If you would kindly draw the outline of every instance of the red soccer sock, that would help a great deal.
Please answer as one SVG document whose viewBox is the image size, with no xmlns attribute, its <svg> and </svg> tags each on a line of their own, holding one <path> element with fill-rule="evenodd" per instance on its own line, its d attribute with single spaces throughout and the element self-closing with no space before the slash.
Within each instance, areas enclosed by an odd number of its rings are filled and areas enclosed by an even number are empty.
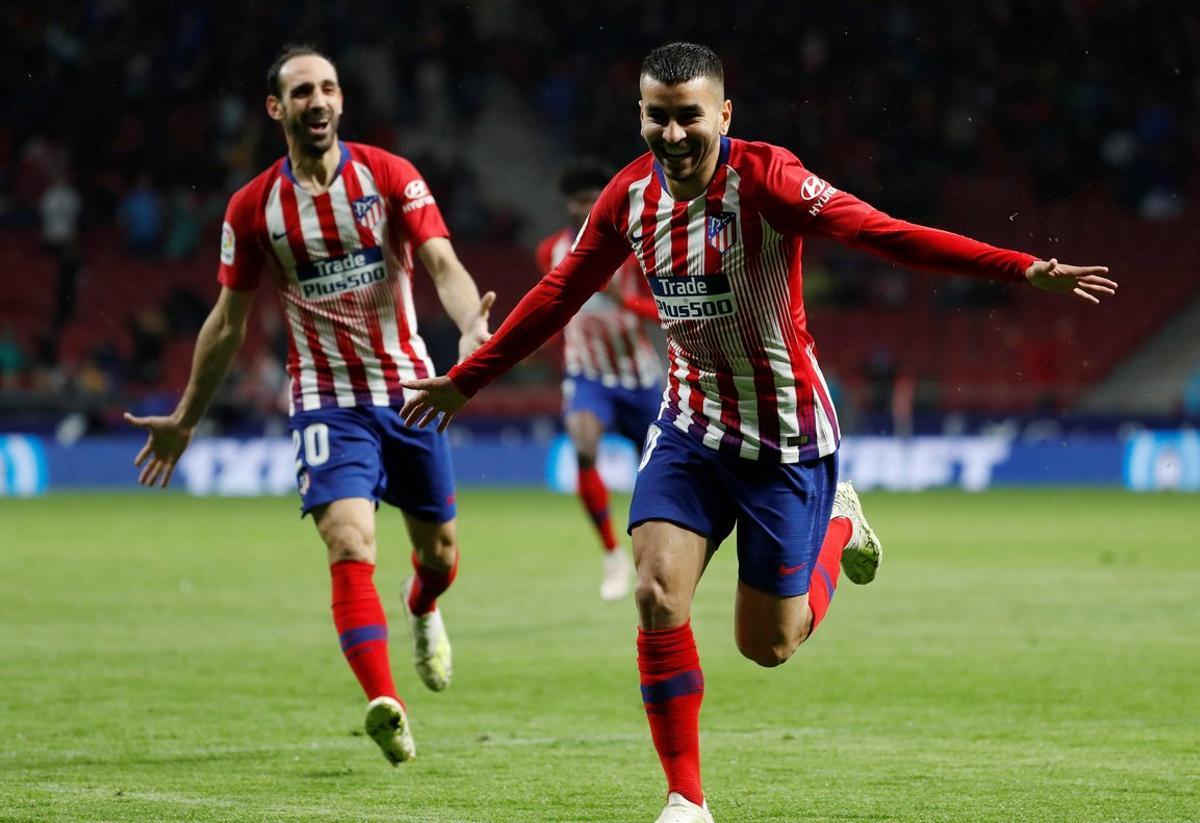
<svg viewBox="0 0 1200 823">
<path fill-rule="evenodd" d="M 850 520 L 844 517 L 837 517 L 830 521 L 817 559 L 817 563 L 810 579 L 809 604 L 812 615 L 810 634 L 815 631 L 826 613 L 834 595 L 839 577 L 842 552 L 851 539 L 853 532 L 853 526 Z"/>
<path fill-rule="evenodd" d="M 390 669 L 388 653 L 386 616 L 373 581 L 374 565 L 355 561 L 342 561 L 331 565 L 333 618 L 345 657 L 369 699 L 386 696 L 399 700 Z"/>
<path fill-rule="evenodd" d="M 681 626 L 664 630 L 639 630 L 637 645 L 641 690 L 654 744 L 667 779 L 668 792 L 677 792 L 698 805 L 703 803 L 704 797 L 701 785 L 698 731 L 698 719 L 703 696 L 704 682 L 690 621 Z"/>
<path fill-rule="evenodd" d="M 612 527 L 610 516 L 608 491 L 597 469 L 593 466 L 586 469 L 580 468 L 578 474 L 578 494 L 594 525 L 601 538 L 605 551 L 612 551 L 618 546 Z"/>
<path fill-rule="evenodd" d="M 457 552 L 452 566 L 447 570 L 438 570 L 422 565 L 414 550 L 411 559 L 415 575 L 408 599 L 408 606 L 414 615 L 420 616 L 428 613 L 436 608 L 436 599 L 450 587 L 456 577 L 458 566 Z"/>
</svg>

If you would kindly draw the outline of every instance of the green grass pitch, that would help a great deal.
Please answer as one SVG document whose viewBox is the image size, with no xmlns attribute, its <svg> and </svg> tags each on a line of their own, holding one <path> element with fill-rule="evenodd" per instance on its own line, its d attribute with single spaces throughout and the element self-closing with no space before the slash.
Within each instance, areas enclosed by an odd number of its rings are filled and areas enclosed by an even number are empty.
<svg viewBox="0 0 1200 823">
<path fill-rule="evenodd" d="M 456 656 L 456 680 L 445 694 L 425 692 L 411 668 L 397 594 L 409 553 L 398 514 L 381 511 L 379 585 L 391 612 L 393 668 L 410 708 L 419 760 L 394 770 L 359 731 L 364 700 L 338 649 L 328 609 L 328 578 L 318 537 L 290 499 L 200 500 L 173 494 L 62 496 L 0 503 L 0 820 L 109 821 L 365 821 L 451 823 L 652 821 L 662 807 L 664 786 L 641 707 L 634 656 L 633 603 L 605 604 L 598 599 L 599 552 L 575 500 L 536 491 L 465 491 L 459 500 L 463 561 L 458 584 L 442 601 Z M 765 671 L 740 658 L 731 639 L 735 552 L 726 544 L 700 587 L 693 617 L 708 687 L 701 719 L 706 790 L 717 821 L 1200 821 L 1200 499 L 1183 496 L 1047 490 L 864 496 L 864 504 L 888 551 L 877 581 L 860 589 L 844 581 L 817 636 L 784 667 Z"/>
</svg>

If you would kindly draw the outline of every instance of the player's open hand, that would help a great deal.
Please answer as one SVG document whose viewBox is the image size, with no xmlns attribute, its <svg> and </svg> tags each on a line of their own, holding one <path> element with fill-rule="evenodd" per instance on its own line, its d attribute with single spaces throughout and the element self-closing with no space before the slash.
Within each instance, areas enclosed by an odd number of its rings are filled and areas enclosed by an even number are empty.
<svg viewBox="0 0 1200 823">
<path fill-rule="evenodd" d="M 1082 300 L 1095 304 L 1099 304 L 1101 295 L 1113 295 L 1118 286 L 1117 282 L 1107 278 L 1108 268 L 1104 266 L 1076 266 L 1060 263 L 1053 258 L 1048 261 L 1035 261 L 1025 272 L 1026 279 L 1034 286 L 1049 291 L 1059 293 L 1070 293 Z"/>
<path fill-rule="evenodd" d="M 477 315 L 472 326 L 460 336 L 459 345 L 459 358 L 458 362 L 462 362 L 487 341 L 492 336 L 488 328 L 488 321 L 490 310 L 496 299 L 496 292 L 489 291 L 481 297 Z"/>
<path fill-rule="evenodd" d="M 176 464 L 192 439 L 193 429 L 180 423 L 170 416 L 158 416 L 138 417 L 126 412 L 123 416 L 127 422 L 148 432 L 148 439 L 133 461 L 141 471 L 138 479 L 140 484 L 148 486 L 161 485 L 164 489 L 168 486 Z"/>
<path fill-rule="evenodd" d="M 424 428 L 440 414 L 442 418 L 437 428 L 439 432 L 445 431 L 451 419 L 467 403 L 468 398 L 459 391 L 448 377 L 441 376 L 433 378 L 402 381 L 404 388 L 417 390 L 417 393 L 408 399 L 402 408 L 400 413 L 406 425 Z"/>
</svg>

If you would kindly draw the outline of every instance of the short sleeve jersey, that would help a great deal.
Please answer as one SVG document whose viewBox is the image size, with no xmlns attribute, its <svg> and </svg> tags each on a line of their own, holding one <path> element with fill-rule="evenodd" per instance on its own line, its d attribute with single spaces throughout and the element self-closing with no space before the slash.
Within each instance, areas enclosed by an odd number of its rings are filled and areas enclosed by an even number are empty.
<svg viewBox="0 0 1200 823">
<path fill-rule="evenodd" d="M 637 261 L 630 257 L 617 268 L 607 289 L 592 296 L 564 329 L 564 370 L 567 378 L 586 378 L 607 386 L 628 389 L 653 388 L 661 385 L 663 373 L 661 363 L 640 316 L 623 305 L 622 297 L 647 294 L 645 281 Z M 548 272 L 567 255 L 576 234 L 565 228 L 545 238 L 538 246 L 536 256 L 543 273 Z"/>
<path fill-rule="evenodd" d="M 286 317 L 289 336 L 288 370 L 292 413 L 326 407 L 393 406 L 404 402 L 401 380 L 432 375 L 435 371 L 418 331 L 412 296 L 413 251 L 429 239 L 449 235 L 430 188 L 409 161 L 380 149 L 355 143 L 340 143 L 341 159 L 331 186 L 323 194 L 311 195 L 296 180 L 286 156 L 233 195 L 227 207 L 222 233 L 219 281 L 228 288 L 242 291 L 257 288 L 265 273 L 273 280 Z"/>
</svg>

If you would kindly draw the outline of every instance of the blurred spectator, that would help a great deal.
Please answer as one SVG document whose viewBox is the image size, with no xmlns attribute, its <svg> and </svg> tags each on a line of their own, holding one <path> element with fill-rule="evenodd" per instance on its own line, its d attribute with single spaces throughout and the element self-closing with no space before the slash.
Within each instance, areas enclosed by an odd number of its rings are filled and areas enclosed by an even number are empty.
<svg viewBox="0 0 1200 823">
<path fill-rule="evenodd" d="M 11 390 L 21 387 L 26 372 L 29 366 L 28 357 L 16 337 L 11 326 L 6 325 L 0 333 L 0 390 Z"/>
<path fill-rule="evenodd" d="M 37 338 L 32 373 L 32 389 L 48 397 L 62 396 L 69 386 L 69 378 L 58 356 L 58 349 L 54 336 L 50 334 L 42 334 Z"/>
<path fill-rule="evenodd" d="M 1197 367 L 1192 373 L 1183 388 L 1182 399 L 1182 408 L 1184 416 L 1193 421 L 1200 421 L 1200 367 Z"/>
<path fill-rule="evenodd" d="M 166 315 L 158 308 L 147 308 L 136 313 L 129 321 L 129 329 L 132 347 L 129 375 L 132 382 L 145 386 L 152 386 L 160 381 L 163 370 L 162 357 L 168 340 L 169 330 Z"/>
<path fill-rule="evenodd" d="M 150 175 L 146 172 L 140 172 L 134 187 L 129 190 L 119 206 L 118 217 L 124 228 L 127 247 L 135 253 L 147 256 L 154 256 L 159 254 L 164 222 L 164 209 L 161 196 L 154 187 Z"/>
<path fill-rule="evenodd" d="M 890 350 L 881 345 L 876 345 L 872 350 L 865 364 L 863 373 L 868 389 L 868 397 L 865 407 L 868 417 L 870 429 L 874 432 L 881 433 L 889 431 L 892 421 L 894 387 L 897 371 L 895 361 Z"/>
<path fill-rule="evenodd" d="M 17 203 L 32 210 L 39 205 L 44 192 L 56 180 L 62 179 L 66 176 L 68 163 L 66 151 L 60 142 L 44 133 L 39 132 L 33 134 L 25 143 L 19 155 L 17 173 L 14 178 L 14 197 Z"/>
<path fill-rule="evenodd" d="M 39 203 L 43 242 L 48 250 L 60 257 L 66 254 L 73 254 L 77 243 L 80 216 L 82 211 L 82 198 L 78 190 L 72 183 L 66 174 L 58 174 L 42 194 Z"/>
<path fill-rule="evenodd" d="M 162 250 L 164 258 L 168 260 L 178 260 L 188 258 L 196 252 L 199 246 L 205 219 L 199 197 L 195 191 L 185 186 L 177 186 L 171 191 L 167 219 L 167 231 Z"/>
<path fill-rule="evenodd" d="M 76 390 L 86 399 L 99 399 L 108 396 L 112 387 L 108 373 L 104 367 L 90 352 L 79 364 L 73 377 Z"/>
</svg>

